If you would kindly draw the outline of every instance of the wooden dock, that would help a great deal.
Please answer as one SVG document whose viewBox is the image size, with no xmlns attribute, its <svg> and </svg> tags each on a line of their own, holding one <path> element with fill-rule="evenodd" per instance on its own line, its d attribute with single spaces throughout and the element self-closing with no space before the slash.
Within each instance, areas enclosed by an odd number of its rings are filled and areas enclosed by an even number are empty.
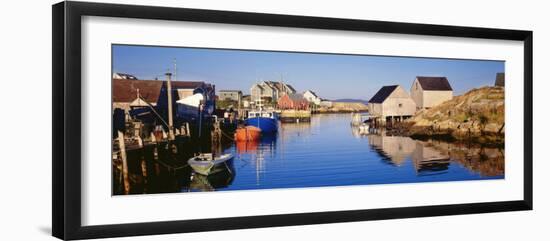
<svg viewBox="0 0 550 241">
<path fill-rule="evenodd" d="M 310 122 L 311 120 L 311 111 L 309 110 L 283 110 L 282 109 L 280 118 L 281 122 L 286 123 L 293 123 Z"/>
</svg>

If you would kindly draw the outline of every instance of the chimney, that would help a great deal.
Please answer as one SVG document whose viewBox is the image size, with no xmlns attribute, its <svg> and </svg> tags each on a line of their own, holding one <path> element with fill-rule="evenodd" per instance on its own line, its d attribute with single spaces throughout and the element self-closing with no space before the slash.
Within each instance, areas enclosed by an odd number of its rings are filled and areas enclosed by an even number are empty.
<svg viewBox="0 0 550 241">
<path fill-rule="evenodd" d="M 166 73 L 167 83 L 167 91 L 168 107 L 168 111 L 169 137 L 170 140 L 174 140 L 173 125 L 173 120 L 172 101 L 172 95 L 171 76 L 173 74 L 169 73 Z"/>
</svg>

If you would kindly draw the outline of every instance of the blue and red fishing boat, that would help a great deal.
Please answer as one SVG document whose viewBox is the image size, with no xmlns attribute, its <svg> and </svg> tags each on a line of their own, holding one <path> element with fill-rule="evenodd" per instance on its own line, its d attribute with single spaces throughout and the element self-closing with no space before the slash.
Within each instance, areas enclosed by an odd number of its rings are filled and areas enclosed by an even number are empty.
<svg viewBox="0 0 550 241">
<path fill-rule="evenodd" d="M 263 133 L 274 133 L 278 132 L 278 121 L 279 121 L 277 112 L 271 111 L 266 111 L 261 110 L 257 111 L 251 111 L 248 113 L 248 117 L 245 121 L 245 122 L 247 126 L 251 126 L 258 127 L 261 131 Z"/>
</svg>

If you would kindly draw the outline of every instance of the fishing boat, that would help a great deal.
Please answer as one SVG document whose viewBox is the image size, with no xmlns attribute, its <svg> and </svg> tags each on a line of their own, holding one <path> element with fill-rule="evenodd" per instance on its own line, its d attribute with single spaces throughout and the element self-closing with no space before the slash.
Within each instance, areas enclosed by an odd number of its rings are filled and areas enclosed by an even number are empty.
<svg viewBox="0 0 550 241">
<path fill-rule="evenodd" d="M 278 130 L 278 115 L 276 112 L 272 111 L 266 111 L 260 110 L 258 111 L 251 111 L 248 113 L 248 117 L 245 121 L 246 125 L 248 126 L 252 126 L 256 127 L 260 129 L 262 133 L 276 133 Z"/>
<path fill-rule="evenodd" d="M 233 154 L 224 154 L 218 157 L 213 157 L 211 153 L 203 153 L 188 160 L 188 163 L 196 173 L 204 175 L 209 175 L 214 167 L 224 165 L 228 166 L 226 162 L 233 158 Z"/>
<path fill-rule="evenodd" d="M 253 126 L 247 126 L 243 127 L 238 127 L 234 135 L 235 141 L 255 141 L 259 139 L 261 135 L 261 129 L 257 127 Z"/>
</svg>

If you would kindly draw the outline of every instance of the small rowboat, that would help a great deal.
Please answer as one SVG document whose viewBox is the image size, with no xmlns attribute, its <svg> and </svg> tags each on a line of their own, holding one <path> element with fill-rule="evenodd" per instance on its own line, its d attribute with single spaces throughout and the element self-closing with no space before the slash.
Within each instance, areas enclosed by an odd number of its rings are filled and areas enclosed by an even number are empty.
<svg viewBox="0 0 550 241">
<path fill-rule="evenodd" d="M 188 163 L 196 173 L 204 175 L 209 175 L 211 171 L 214 167 L 219 166 L 223 164 L 226 164 L 227 161 L 233 158 L 233 154 L 224 154 L 218 157 L 213 157 L 211 153 L 204 153 L 197 156 L 193 157 L 188 160 Z"/>
<path fill-rule="evenodd" d="M 261 133 L 261 129 L 257 127 L 251 126 L 245 126 L 247 127 L 242 127 L 237 129 L 235 133 L 234 137 L 236 141 L 252 141 L 259 140 Z"/>
</svg>

